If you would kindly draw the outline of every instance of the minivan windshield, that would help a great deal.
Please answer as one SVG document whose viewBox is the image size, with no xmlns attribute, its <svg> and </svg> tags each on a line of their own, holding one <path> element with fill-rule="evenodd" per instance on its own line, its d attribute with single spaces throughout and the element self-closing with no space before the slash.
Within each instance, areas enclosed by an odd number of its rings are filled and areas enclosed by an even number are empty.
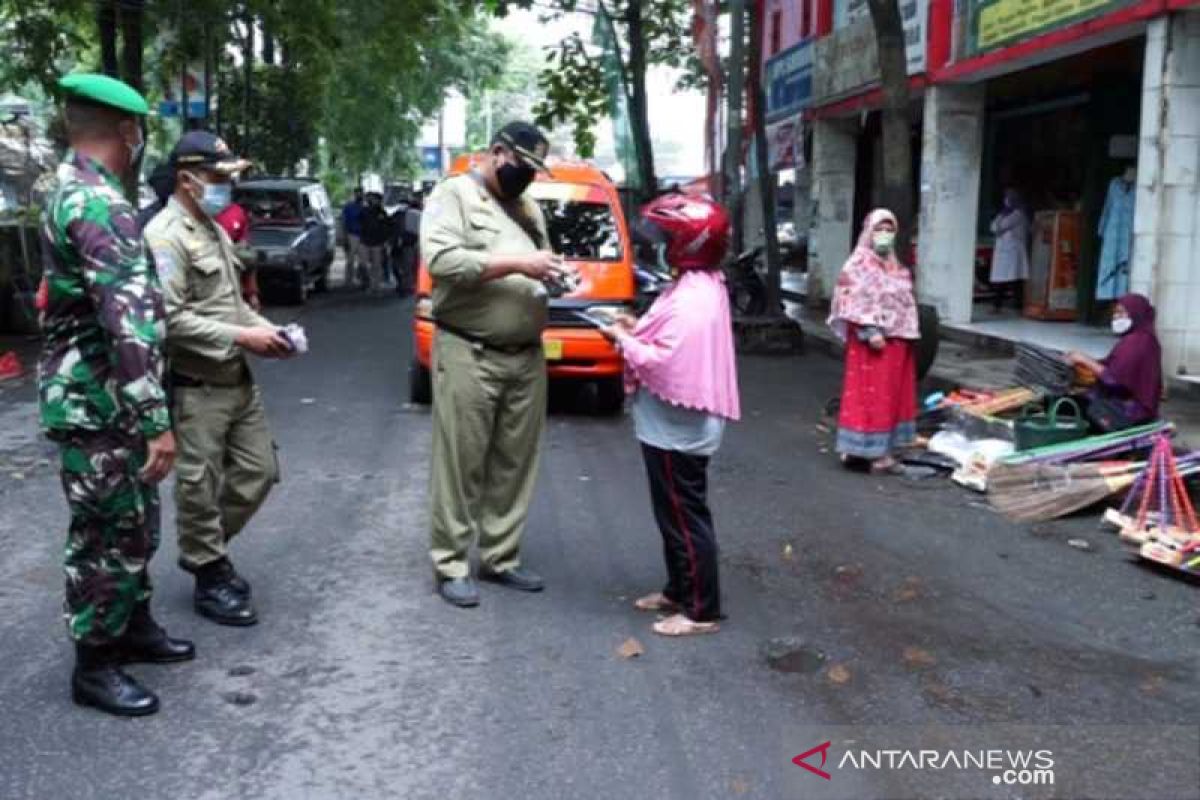
<svg viewBox="0 0 1200 800">
<path fill-rule="evenodd" d="M 583 201 L 546 198 L 537 198 L 545 216 L 553 250 L 568 260 L 618 261 L 623 255 L 618 226 L 610 205 L 606 202 Z"/>
</svg>

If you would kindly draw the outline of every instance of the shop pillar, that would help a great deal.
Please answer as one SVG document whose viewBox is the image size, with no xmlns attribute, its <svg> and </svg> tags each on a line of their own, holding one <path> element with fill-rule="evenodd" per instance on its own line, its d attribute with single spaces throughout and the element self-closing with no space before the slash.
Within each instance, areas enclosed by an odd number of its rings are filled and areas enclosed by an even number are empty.
<svg viewBox="0 0 1200 800">
<path fill-rule="evenodd" d="M 830 119 L 815 121 L 813 131 L 812 197 L 814 202 L 811 221 L 812 229 L 809 245 L 809 298 L 829 299 L 841 268 L 850 252 L 854 223 L 853 216 L 857 141 L 857 126 L 853 120 Z"/>
<path fill-rule="evenodd" d="M 974 262 L 976 243 L 976 220 L 978 215 L 985 103 L 985 85 L 934 85 L 926 91 L 923 130 L 917 277 L 919 302 L 936 305 L 943 322 L 963 323 L 971 321 L 974 285 Z"/>
<path fill-rule="evenodd" d="M 1145 59 L 1131 279 L 1132 290 L 1149 296 L 1157 306 L 1159 335 L 1164 349 L 1164 370 L 1167 375 L 1200 375 L 1200 314 L 1200 263 L 1194 255 L 1200 251 L 1200 11 L 1188 11 L 1155 19 L 1149 24 Z"/>
</svg>

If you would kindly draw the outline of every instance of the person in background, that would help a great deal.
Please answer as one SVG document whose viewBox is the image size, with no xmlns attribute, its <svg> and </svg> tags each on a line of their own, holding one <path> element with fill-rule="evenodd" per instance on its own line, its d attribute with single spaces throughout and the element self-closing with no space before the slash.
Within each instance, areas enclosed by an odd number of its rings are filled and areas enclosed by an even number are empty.
<svg viewBox="0 0 1200 800">
<path fill-rule="evenodd" d="M 1030 264 L 1029 250 L 1031 231 L 1031 221 L 1018 192 L 1012 188 L 1005 190 L 1002 209 L 991 223 L 991 231 L 996 237 L 990 276 L 993 292 L 994 311 L 1000 312 L 1010 295 L 1018 310 L 1022 307 L 1024 282 L 1029 278 Z"/>
<path fill-rule="evenodd" d="M 154 192 L 156 197 L 155 202 L 139 211 L 136 220 L 137 229 L 142 232 L 148 223 L 164 208 L 174 190 L 174 173 L 173 166 L 165 162 L 156 167 L 147 179 L 148 184 Z"/>
<path fill-rule="evenodd" d="M 354 286 L 361 256 L 361 223 L 363 211 L 363 193 L 361 188 L 355 188 L 351 200 L 344 205 L 342 212 L 343 225 L 346 239 L 345 248 L 346 275 L 345 280 L 346 287 Z"/>
<path fill-rule="evenodd" d="M 407 294 L 416 291 L 419 256 L 419 232 L 423 201 L 420 193 L 414 193 L 399 220 L 400 261 L 398 269 L 404 284 L 402 293 Z"/>
<path fill-rule="evenodd" d="M 388 272 L 387 263 L 387 245 L 391 235 L 391 226 L 389 218 L 382 204 L 382 197 L 376 193 L 369 193 L 361 218 L 361 250 L 365 264 L 365 288 L 370 289 L 372 284 L 373 276 L 377 275 L 382 286 L 387 287 L 391 282 L 391 276 Z"/>
<path fill-rule="evenodd" d="M 1155 330 L 1156 311 L 1147 298 L 1139 294 L 1128 294 L 1119 299 L 1113 308 L 1112 331 L 1121 338 L 1107 357 L 1097 360 L 1078 352 L 1069 353 L 1067 359 L 1069 363 L 1092 374 L 1097 381 L 1087 396 L 1087 416 L 1100 432 L 1117 431 L 1158 420 L 1162 390 L 1162 349 Z"/>
<path fill-rule="evenodd" d="M 896 217 L 889 211 L 881 209 L 869 213 L 856 247 L 842 269 L 835 290 L 829 325 L 846 344 L 846 363 L 837 434 L 836 449 L 847 466 L 866 460 L 873 472 L 894 472 L 899 468 L 893 454 L 915 438 L 916 400 L 915 343 L 920 337 L 912 274 L 897 259 L 894 249 L 897 227 Z"/>
<path fill-rule="evenodd" d="M 251 251 L 247 248 L 249 229 L 249 217 L 245 209 L 238 202 L 233 202 L 213 219 L 225 230 L 234 246 L 236 254 L 243 266 L 241 274 L 241 292 L 246 303 L 255 311 L 261 311 L 262 307 L 259 288 Z"/>
<path fill-rule="evenodd" d="M 626 365 L 627 386 L 633 390 L 632 414 L 646 467 L 654 513 L 662 538 L 668 578 L 665 588 L 636 600 L 636 609 L 667 615 L 652 625 L 653 632 L 666 636 L 687 636 L 717 632 L 722 615 L 718 573 L 718 548 L 707 492 L 709 462 L 721 443 L 727 421 L 741 418 L 729 299 L 721 268 L 730 240 L 730 219 L 725 210 L 710 199 L 668 194 L 648 204 L 641 214 L 644 224 L 659 229 L 667 263 L 678 277 L 636 324 L 630 316 L 601 331 L 618 344 Z"/>
</svg>

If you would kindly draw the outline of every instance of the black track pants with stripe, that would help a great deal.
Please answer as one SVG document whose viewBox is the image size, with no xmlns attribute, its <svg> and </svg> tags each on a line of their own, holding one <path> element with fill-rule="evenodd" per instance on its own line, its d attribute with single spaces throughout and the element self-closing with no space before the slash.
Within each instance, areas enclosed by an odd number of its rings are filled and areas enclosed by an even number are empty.
<svg viewBox="0 0 1200 800">
<path fill-rule="evenodd" d="M 679 605 L 686 616 L 695 621 L 715 621 L 721 618 L 718 570 L 718 550 L 712 516 L 707 501 L 707 469 L 710 458 L 660 449 L 642 444 L 655 517 L 663 539 L 668 581 L 663 593 L 667 599 Z"/>
</svg>

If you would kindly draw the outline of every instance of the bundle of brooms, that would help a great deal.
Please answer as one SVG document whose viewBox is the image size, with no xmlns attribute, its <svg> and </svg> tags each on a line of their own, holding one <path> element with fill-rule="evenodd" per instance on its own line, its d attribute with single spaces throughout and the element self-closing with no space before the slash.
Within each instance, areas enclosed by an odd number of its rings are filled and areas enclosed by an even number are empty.
<svg viewBox="0 0 1200 800">
<path fill-rule="evenodd" d="M 1136 547 L 1141 558 L 1195 575 L 1200 575 L 1200 523 L 1184 482 L 1189 470 L 1196 471 L 1200 457 L 1197 453 L 1177 459 L 1167 437 L 1162 435 L 1155 447 L 1148 465 L 1140 474 L 1119 512 L 1106 514 L 1105 520 L 1118 524 L 1121 541 Z"/>
<path fill-rule="evenodd" d="M 1112 459 L 1116 455 L 1132 453 L 1151 449 L 1158 438 L 1172 430 L 1168 424 L 1158 423 L 1114 434 L 1109 434 L 1017 453 L 999 462 L 989 472 L 987 482 L 989 501 L 993 508 L 1012 520 L 1020 522 L 1040 522 L 1058 518 L 1089 507 L 1121 493 L 1132 487 L 1148 464 L 1144 462 Z M 1186 474 L 1200 474 L 1200 455 L 1194 461 L 1181 459 L 1180 470 Z"/>
</svg>

